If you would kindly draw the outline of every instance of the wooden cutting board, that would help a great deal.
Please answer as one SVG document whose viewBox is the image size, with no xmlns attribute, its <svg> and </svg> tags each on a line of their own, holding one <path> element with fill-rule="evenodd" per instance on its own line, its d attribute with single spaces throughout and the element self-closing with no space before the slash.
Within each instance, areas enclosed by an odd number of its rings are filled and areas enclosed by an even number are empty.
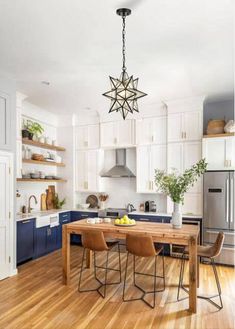
<svg viewBox="0 0 235 329">
<path fill-rule="evenodd" d="M 47 189 L 46 192 L 47 192 L 46 197 L 46 202 L 47 210 L 50 210 L 54 208 L 54 196 L 53 192 L 49 189 Z"/>
<path fill-rule="evenodd" d="M 47 210 L 47 206 L 46 201 L 47 196 L 46 193 L 42 193 L 41 196 L 41 209 L 42 211 Z"/>
</svg>

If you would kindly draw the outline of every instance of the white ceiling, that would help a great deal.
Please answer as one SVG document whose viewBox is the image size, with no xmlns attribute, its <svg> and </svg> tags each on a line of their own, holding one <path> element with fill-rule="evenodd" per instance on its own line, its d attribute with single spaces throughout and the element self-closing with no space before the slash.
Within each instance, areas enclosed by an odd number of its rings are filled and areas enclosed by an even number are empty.
<svg viewBox="0 0 235 329">
<path fill-rule="evenodd" d="M 0 72 L 17 81 L 18 90 L 28 95 L 30 101 L 55 113 L 75 113 L 88 107 L 94 110 L 107 111 L 110 103 L 101 94 L 109 89 L 109 75 L 118 77 L 121 71 L 121 18 L 114 13 L 118 7 L 128 7 L 133 9 L 132 15 L 127 18 L 127 65 L 128 73 L 139 78 L 139 89 L 149 94 L 139 102 L 142 108 L 147 104 L 165 100 L 202 95 L 213 97 L 214 95 L 232 93 L 233 87 L 233 0 L 129 0 L 125 1 L 103 0 L 42 0 L 38 1 L 26 0 L 1 0 L 0 21 Z M 49 86 L 40 84 L 42 80 L 51 81 Z"/>
</svg>

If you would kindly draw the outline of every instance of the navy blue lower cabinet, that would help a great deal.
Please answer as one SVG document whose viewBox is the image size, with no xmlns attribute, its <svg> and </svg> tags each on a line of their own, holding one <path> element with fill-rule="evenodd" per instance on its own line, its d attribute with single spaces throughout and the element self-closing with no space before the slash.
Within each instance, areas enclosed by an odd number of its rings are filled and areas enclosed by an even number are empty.
<svg viewBox="0 0 235 329">
<path fill-rule="evenodd" d="M 19 264 L 26 261 L 31 259 L 34 258 L 34 237 L 35 219 L 28 219 L 30 220 L 25 220 L 17 222 L 17 264 Z"/>
<path fill-rule="evenodd" d="M 47 253 L 49 253 L 57 249 L 57 237 L 59 230 L 59 226 L 55 226 L 57 227 L 49 227 L 47 230 Z"/>
<path fill-rule="evenodd" d="M 79 220 L 90 218 L 93 218 L 98 216 L 98 212 L 88 212 L 76 211 L 72 211 L 71 214 L 71 222 L 73 222 Z M 80 245 L 81 243 L 81 235 L 76 234 L 72 234 L 71 237 L 71 244 L 76 244 Z"/>
<path fill-rule="evenodd" d="M 44 227 L 36 228 L 36 247 L 35 249 L 36 253 L 36 257 L 39 257 L 44 255 L 47 254 L 47 234 L 49 226 Z"/>
<path fill-rule="evenodd" d="M 64 213 L 60 213 L 59 216 L 59 221 L 60 225 L 58 226 L 57 243 L 56 241 L 57 247 L 57 249 L 60 249 L 62 246 L 62 227 L 64 224 L 68 224 L 70 222 L 71 218 L 71 214 L 70 212 L 66 212 Z"/>
</svg>

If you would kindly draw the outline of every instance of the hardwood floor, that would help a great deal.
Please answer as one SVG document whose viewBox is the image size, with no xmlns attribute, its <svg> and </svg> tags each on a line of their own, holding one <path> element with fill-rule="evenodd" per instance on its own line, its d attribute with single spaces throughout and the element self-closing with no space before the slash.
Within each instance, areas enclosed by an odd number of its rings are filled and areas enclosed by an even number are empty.
<svg viewBox="0 0 235 329">
<path fill-rule="evenodd" d="M 220 312 L 205 300 L 198 299 L 198 311 L 196 315 L 192 315 L 187 311 L 188 299 L 178 302 L 176 299 L 180 260 L 166 257 L 165 261 L 166 277 L 166 290 L 157 295 L 157 306 L 153 311 L 141 301 L 122 303 L 122 285 L 109 286 L 106 299 L 102 299 L 97 292 L 85 293 L 78 293 L 77 289 L 79 268 L 81 260 L 81 248 L 73 245 L 71 256 L 72 275 L 71 286 L 62 285 L 61 251 L 60 250 L 34 261 L 29 262 L 19 267 L 19 275 L 0 282 L 0 329 L 27 328 L 44 329 L 48 328 L 65 329 L 73 328 L 116 329 L 140 329 L 144 328 L 153 329 L 189 328 L 206 329 L 234 329 L 234 312 L 235 286 L 234 269 L 223 266 L 218 266 L 218 271 L 222 287 L 224 307 Z M 215 292 L 214 280 L 211 267 L 200 264 L 200 292 Z M 84 274 L 84 284 L 93 285 L 89 269 Z M 151 264 L 139 261 L 138 267 L 147 271 L 151 271 Z M 113 252 L 110 266 L 115 266 L 117 253 Z M 136 296 L 137 291 L 130 287 L 130 294 Z M 124 268 L 126 254 L 122 253 L 122 263 Z M 150 289 L 151 283 L 145 280 L 141 284 L 146 284 Z M 158 267 L 159 275 L 161 271 L 161 260 L 159 260 Z M 129 277 L 131 283 L 131 268 L 130 266 Z M 187 296 L 182 291 L 182 297 Z M 116 277 L 110 276 L 111 280 Z M 185 279 L 187 283 L 187 273 Z"/>
</svg>

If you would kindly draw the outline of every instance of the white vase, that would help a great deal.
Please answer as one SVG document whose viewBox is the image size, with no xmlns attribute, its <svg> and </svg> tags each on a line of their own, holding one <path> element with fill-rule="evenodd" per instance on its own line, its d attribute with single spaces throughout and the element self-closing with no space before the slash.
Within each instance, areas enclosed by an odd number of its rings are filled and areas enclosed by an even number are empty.
<svg viewBox="0 0 235 329">
<path fill-rule="evenodd" d="M 182 219 L 181 204 L 177 203 L 174 203 L 174 210 L 172 214 L 172 218 L 171 222 L 173 227 L 174 228 L 178 229 L 182 227 Z"/>
<path fill-rule="evenodd" d="M 105 209 L 105 201 L 100 201 L 100 209 Z"/>
</svg>

